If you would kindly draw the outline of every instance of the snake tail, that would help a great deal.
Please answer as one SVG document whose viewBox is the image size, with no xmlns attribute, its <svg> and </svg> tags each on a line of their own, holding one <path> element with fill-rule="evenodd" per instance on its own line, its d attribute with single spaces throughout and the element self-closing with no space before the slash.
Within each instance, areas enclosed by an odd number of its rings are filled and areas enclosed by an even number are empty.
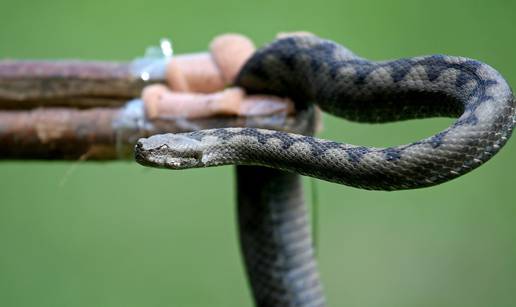
<svg viewBox="0 0 516 307">
<path fill-rule="evenodd" d="M 237 185 L 238 223 L 241 248 L 255 303 L 259 307 L 279 306 L 316 307 L 325 306 L 325 301 L 317 267 L 306 207 L 300 178 L 298 174 L 290 173 L 268 168 L 252 166 L 237 166 L 236 171 Z"/>
</svg>

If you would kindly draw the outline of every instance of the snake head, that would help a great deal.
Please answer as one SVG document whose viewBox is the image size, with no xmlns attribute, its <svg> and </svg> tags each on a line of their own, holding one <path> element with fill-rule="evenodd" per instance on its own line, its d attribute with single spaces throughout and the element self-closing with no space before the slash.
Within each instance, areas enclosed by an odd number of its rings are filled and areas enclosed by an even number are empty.
<svg viewBox="0 0 516 307">
<path fill-rule="evenodd" d="M 138 163 L 142 165 L 160 168 L 183 169 L 204 166 L 203 159 L 203 149 L 202 142 L 193 138 L 180 134 L 170 134 L 164 134 L 156 135 L 146 138 L 139 139 L 135 147 L 135 158 Z"/>
</svg>

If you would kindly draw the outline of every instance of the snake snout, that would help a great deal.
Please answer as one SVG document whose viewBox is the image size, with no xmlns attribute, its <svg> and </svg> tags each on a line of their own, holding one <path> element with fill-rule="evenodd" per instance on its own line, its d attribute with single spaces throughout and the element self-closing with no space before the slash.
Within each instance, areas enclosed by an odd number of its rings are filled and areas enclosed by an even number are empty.
<svg viewBox="0 0 516 307">
<path fill-rule="evenodd" d="M 136 162 L 142 165 L 147 166 L 155 166 L 155 163 L 153 163 L 152 159 L 149 159 L 149 152 L 146 150 L 145 145 L 145 139 L 139 139 L 135 146 L 134 155 Z"/>
</svg>

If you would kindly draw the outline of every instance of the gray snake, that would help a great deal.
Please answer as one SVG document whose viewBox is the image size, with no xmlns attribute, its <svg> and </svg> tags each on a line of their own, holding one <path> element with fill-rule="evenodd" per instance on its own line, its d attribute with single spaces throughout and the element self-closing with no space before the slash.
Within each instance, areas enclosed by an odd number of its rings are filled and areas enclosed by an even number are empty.
<svg viewBox="0 0 516 307">
<path fill-rule="evenodd" d="M 243 67 L 235 82 L 249 93 L 273 94 L 293 98 L 298 109 L 310 109 L 315 104 L 324 111 L 349 120 L 361 122 L 385 122 L 437 116 L 457 117 L 456 121 L 448 128 L 430 137 L 408 144 L 384 148 L 358 146 L 284 132 L 250 128 L 229 128 L 195 131 L 190 133 L 157 135 L 139 141 L 135 148 L 135 159 L 143 165 L 176 169 L 234 164 L 239 165 L 263 166 L 314 177 L 329 181 L 366 189 L 385 190 L 411 189 L 435 185 L 463 175 L 487 161 L 504 145 L 510 136 L 515 122 L 515 101 L 509 85 L 495 69 L 478 61 L 461 57 L 435 55 L 376 62 L 361 58 L 336 43 L 313 36 L 282 38 L 258 50 Z M 324 302 L 320 285 L 310 246 L 298 249 L 297 253 L 309 256 L 301 257 L 291 249 L 260 251 L 260 244 L 249 247 L 244 235 L 241 241 L 256 303 L 260 306 L 322 306 Z M 290 243 L 281 236 L 284 230 L 288 215 L 303 216 L 302 200 L 286 197 L 283 202 L 293 204 L 291 210 L 278 215 L 270 206 L 282 202 L 267 196 L 258 194 L 255 206 L 269 206 L 268 217 L 264 216 L 256 231 L 268 232 L 272 241 Z M 282 184 L 297 180 L 283 172 L 269 170 L 263 175 Z M 309 240 L 308 226 L 302 223 L 289 234 L 307 233 L 296 240 Z M 258 253 L 276 260 L 271 262 L 250 261 L 249 257 Z M 302 271 L 307 265 L 311 268 L 294 279 L 286 268 L 298 268 Z M 260 167 L 239 168 L 238 173 L 259 173 Z M 241 218 L 240 231 L 252 222 L 248 219 L 242 224 Z M 276 216 L 275 222 L 266 221 L 271 216 Z M 271 275 L 280 278 L 275 283 Z M 240 209 L 245 201 L 239 201 Z M 267 238 L 256 234 L 255 238 Z"/>
</svg>

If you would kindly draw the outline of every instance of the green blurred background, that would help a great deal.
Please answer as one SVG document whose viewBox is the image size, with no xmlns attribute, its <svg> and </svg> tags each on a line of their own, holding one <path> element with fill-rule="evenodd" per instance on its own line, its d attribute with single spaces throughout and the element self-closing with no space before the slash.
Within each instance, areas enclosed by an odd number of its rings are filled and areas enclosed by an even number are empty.
<svg viewBox="0 0 516 307">
<path fill-rule="evenodd" d="M 234 203 L 233 168 L 227 167 L 178 172 L 145 169 L 130 161 L 109 163 L 37 162 L 0 162 L 0 306 L 110 306 L 252 306 L 237 243 Z M 125 60 L 141 55 L 145 47 L 155 43 L 162 37 L 172 37 L 177 53 L 205 50 L 212 36 L 229 31 L 244 33 L 260 45 L 271 40 L 278 31 L 307 30 L 340 42 L 364 57 L 382 59 L 437 53 L 467 56 L 487 62 L 499 70 L 512 85 L 516 86 L 516 2 L 507 0 L 487 1 L 227 1 L 48 1 L 4 1 L 0 6 L 0 58 L 67 58 Z M 491 162 L 468 175 L 437 187 L 403 192 L 373 192 L 317 181 L 319 222 L 319 261 L 329 306 L 516 306 L 516 207 L 514 182 L 516 178 L 516 144 L 513 139 Z M 377 126 L 356 124 L 326 116 L 323 137 L 366 145 L 391 145 L 412 141 L 438 131 L 450 123 L 450 119 L 435 119 Z"/>
</svg>

